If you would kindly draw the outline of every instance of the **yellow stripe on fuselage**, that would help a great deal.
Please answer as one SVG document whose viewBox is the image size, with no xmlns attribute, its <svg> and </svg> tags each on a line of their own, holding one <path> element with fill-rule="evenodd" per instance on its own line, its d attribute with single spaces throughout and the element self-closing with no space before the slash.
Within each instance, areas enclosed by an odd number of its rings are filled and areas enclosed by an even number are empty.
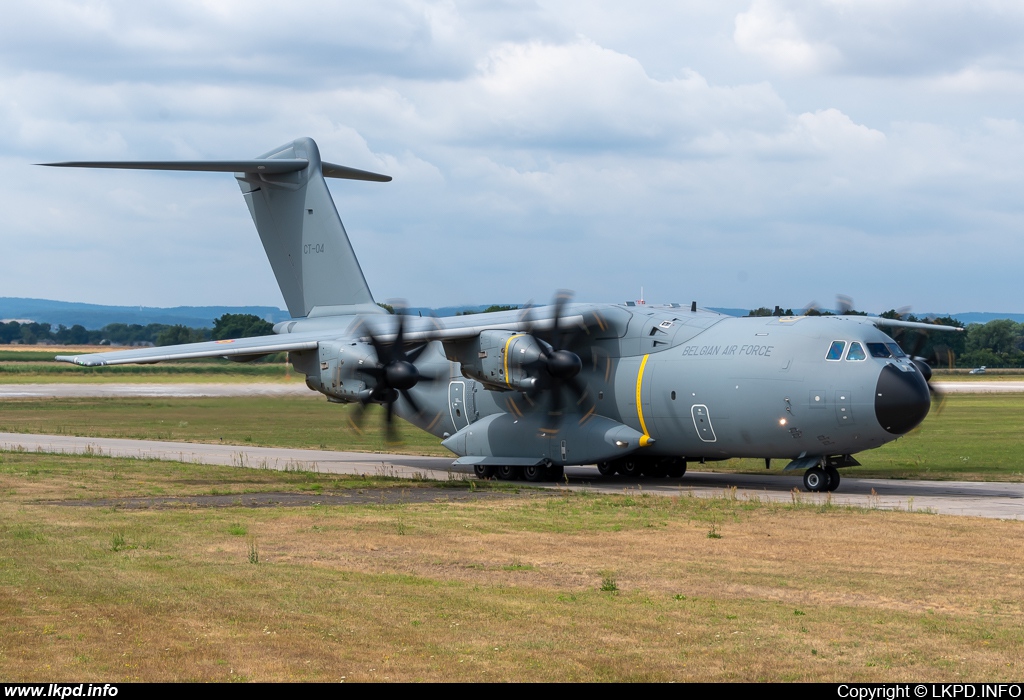
<svg viewBox="0 0 1024 700">
<path fill-rule="evenodd" d="M 647 430 L 642 411 L 642 402 L 641 397 L 643 376 L 646 364 L 649 354 L 643 356 L 638 373 L 636 383 L 636 403 L 639 422 L 643 436 L 640 440 L 640 447 L 647 446 L 650 437 Z"/>
</svg>

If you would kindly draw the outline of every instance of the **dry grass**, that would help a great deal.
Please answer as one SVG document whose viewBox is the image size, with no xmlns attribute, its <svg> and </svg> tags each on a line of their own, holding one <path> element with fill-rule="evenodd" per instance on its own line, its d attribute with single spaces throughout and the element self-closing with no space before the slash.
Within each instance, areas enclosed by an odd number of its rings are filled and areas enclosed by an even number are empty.
<svg viewBox="0 0 1024 700">
<path fill-rule="evenodd" d="M 39 505 L 39 498 L 95 497 L 104 494 L 209 493 L 209 482 L 193 483 L 204 472 L 230 488 L 345 489 L 345 478 L 104 459 L 4 454 L 0 473 L 0 677 L 12 680 L 700 680 L 994 680 L 1019 678 L 1024 668 L 1021 587 L 1024 524 L 929 515 L 751 503 L 737 500 L 565 494 L 462 503 L 328 507 L 147 510 Z"/>
</svg>

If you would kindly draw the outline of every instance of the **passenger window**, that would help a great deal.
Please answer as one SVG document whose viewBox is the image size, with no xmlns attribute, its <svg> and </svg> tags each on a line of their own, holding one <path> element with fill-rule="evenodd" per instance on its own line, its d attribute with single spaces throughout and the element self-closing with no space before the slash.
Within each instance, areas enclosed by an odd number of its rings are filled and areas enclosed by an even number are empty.
<svg viewBox="0 0 1024 700">
<path fill-rule="evenodd" d="M 888 347 L 883 343 L 867 343 L 868 351 L 873 358 L 887 358 L 892 357 L 892 354 Z"/>
<path fill-rule="evenodd" d="M 886 346 L 891 352 L 893 356 L 897 358 L 906 357 L 906 353 L 900 347 L 897 343 L 887 343 Z"/>
<path fill-rule="evenodd" d="M 826 356 L 826 360 L 833 361 L 837 361 L 841 359 L 846 345 L 845 341 L 833 341 Z"/>
<path fill-rule="evenodd" d="M 866 355 L 864 350 L 860 343 L 856 342 L 851 342 L 847 357 L 847 361 L 858 361 L 866 359 Z"/>
</svg>

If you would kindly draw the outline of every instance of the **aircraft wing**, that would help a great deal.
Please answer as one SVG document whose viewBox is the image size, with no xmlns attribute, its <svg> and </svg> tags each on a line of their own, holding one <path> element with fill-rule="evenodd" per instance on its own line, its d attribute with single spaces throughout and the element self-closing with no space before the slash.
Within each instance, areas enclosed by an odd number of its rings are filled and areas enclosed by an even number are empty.
<svg viewBox="0 0 1024 700">
<path fill-rule="evenodd" d="M 867 317 L 875 326 L 884 326 L 910 328 L 929 331 L 941 331 L 964 332 L 964 328 L 952 326 L 927 323 L 906 321 L 891 319 L 880 317 Z"/>
<path fill-rule="evenodd" d="M 170 360 L 179 360 L 212 357 L 224 357 L 262 355 L 280 352 L 315 349 L 324 335 L 320 333 L 304 333 L 255 337 L 156 347 L 138 348 L 127 350 L 77 355 L 57 355 L 55 361 L 72 363 L 83 366 L 104 366 L 137 363 L 152 363 Z"/>
<path fill-rule="evenodd" d="M 319 342 L 342 338 L 357 338 L 373 334 L 380 342 L 388 343 L 395 340 L 397 334 L 389 328 L 378 328 L 376 334 L 370 325 L 359 324 L 346 330 L 297 332 L 236 339 L 75 355 L 57 355 L 54 360 L 85 366 L 107 366 L 125 364 L 145 364 L 166 361 L 219 357 L 226 358 L 264 355 L 273 353 L 317 349 Z M 535 321 L 519 321 L 489 324 L 469 323 L 446 328 L 442 323 L 434 321 L 420 329 L 411 329 L 404 333 L 405 342 L 424 342 L 434 340 L 455 340 L 474 337 L 484 330 L 510 330 L 515 331 L 548 330 L 554 326 L 552 319 L 540 319 Z M 561 319 L 559 328 L 581 327 L 585 320 L 580 314 Z M 462 319 L 450 319 L 455 325 Z"/>
</svg>

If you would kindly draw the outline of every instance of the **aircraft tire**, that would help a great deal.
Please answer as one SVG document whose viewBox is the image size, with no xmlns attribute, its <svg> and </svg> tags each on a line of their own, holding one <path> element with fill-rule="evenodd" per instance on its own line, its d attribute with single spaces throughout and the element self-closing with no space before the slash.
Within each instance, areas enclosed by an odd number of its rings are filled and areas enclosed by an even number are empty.
<svg viewBox="0 0 1024 700">
<path fill-rule="evenodd" d="M 826 467 L 824 470 L 828 478 L 828 484 L 825 490 L 831 492 L 836 490 L 840 484 L 841 478 L 838 470 L 833 467 Z"/>
<path fill-rule="evenodd" d="M 474 465 L 474 472 L 477 477 L 481 479 L 488 479 L 494 477 L 495 467 L 488 465 Z"/>
<path fill-rule="evenodd" d="M 624 476 L 633 478 L 641 476 L 641 464 L 639 460 L 628 458 L 624 458 L 618 463 L 617 468 L 618 473 Z"/>
<path fill-rule="evenodd" d="M 613 476 L 617 472 L 616 463 L 609 461 L 599 462 L 597 466 L 599 472 L 602 476 L 607 477 Z"/>
<path fill-rule="evenodd" d="M 641 473 L 645 476 L 653 478 L 663 478 L 667 476 L 667 467 L 663 460 L 659 459 L 652 459 L 641 465 Z"/>
<path fill-rule="evenodd" d="M 805 471 L 803 479 L 805 487 L 807 491 L 816 493 L 826 490 L 829 484 L 829 478 L 825 471 L 819 467 L 813 467 Z"/>
<path fill-rule="evenodd" d="M 547 481 L 558 482 L 563 481 L 564 473 L 564 466 L 560 465 L 550 465 L 545 470 Z"/>
<path fill-rule="evenodd" d="M 667 471 L 670 478 L 680 478 L 684 476 L 686 472 L 687 466 L 686 460 L 681 458 L 672 458 L 669 464 Z"/>
<path fill-rule="evenodd" d="M 499 480 L 517 480 L 522 478 L 522 470 L 520 467 L 512 465 L 501 465 L 496 468 L 496 475 Z"/>
<path fill-rule="evenodd" d="M 546 481 L 548 476 L 548 469 L 542 465 L 531 465 L 522 467 L 522 475 L 525 480 L 531 482 L 539 482 Z"/>
</svg>

